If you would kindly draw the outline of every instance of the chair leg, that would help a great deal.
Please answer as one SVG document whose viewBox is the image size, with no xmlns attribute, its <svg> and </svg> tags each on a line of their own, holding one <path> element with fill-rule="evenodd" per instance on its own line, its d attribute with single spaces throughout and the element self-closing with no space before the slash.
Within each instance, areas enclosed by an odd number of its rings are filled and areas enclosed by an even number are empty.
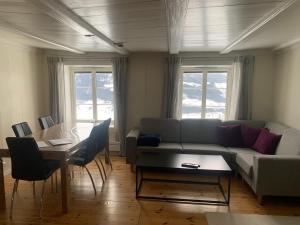
<svg viewBox="0 0 300 225">
<path fill-rule="evenodd" d="M 11 200 L 10 215 L 10 219 L 12 219 L 13 208 L 14 202 L 14 196 L 16 191 L 17 191 L 19 181 L 17 178 L 14 183 L 13 191 Z"/>
<path fill-rule="evenodd" d="M 112 163 L 110 157 L 110 156 L 106 150 L 105 153 L 105 154 L 108 160 L 109 164 L 111 168 L 112 171 L 113 169 Z"/>
<path fill-rule="evenodd" d="M 101 158 L 99 157 L 98 156 L 99 161 L 104 173 L 105 179 L 107 179 L 107 176 L 106 171 L 102 162 Z"/>
<path fill-rule="evenodd" d="M 44 180 L 43 184 L 42 189 L 40 200 L 40 206 L 39 215 L 41 219 L 42 214 L 43 202 L 43 198 L 45 190 L 45 185 L 47 180 Z"/>
<path fill-rule="evenodd" d="M 102 172 L 98 163 L 96 159 L 94 159 L 94 161 L 96 164 L 100 174 L 101 178 L 104 184 L 104 181 L 105 183 Z"/>
<path fill-rule="evenodd" d="M 97 194 L 96 189 L 94 181 L 90 172 L 86 166 L 83 167 L 86 169 L 86 170 L 92 182 L 93 188 L 95 193 L 95 197 Z"/>
</svg>

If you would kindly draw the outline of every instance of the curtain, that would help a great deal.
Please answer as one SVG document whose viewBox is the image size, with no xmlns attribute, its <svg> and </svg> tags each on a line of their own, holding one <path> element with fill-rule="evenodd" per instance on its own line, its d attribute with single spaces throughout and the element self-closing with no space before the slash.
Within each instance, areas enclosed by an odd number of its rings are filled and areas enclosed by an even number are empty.
<svg viewBox="0 0 300 225">
<path fill-rule="evenodd" d="M 122 57 L 116 57 L 112 59 L 113 71 L 114 93 L 114 101 L 116 113 L 115 124 L 119 137 L 120 143 L 120 147 L 121 155 L 124 156 L 126 155 L 125 148 L 126 125 L 127 115 L 126 103 L 127 81 L 127 68 L 128 58 L 124 56 Z"/>
<path fill-rule="evenodd" d="M 234 63 L 233 80 L 231 98 L 230 110 L 229 119 L 250 120 L 252 117 L 252 83 L 254 70 L 255 56 L 239 56 L 235 58 Z"/>
<path fill-rule="evenodd" d="M 181 64 L 181 59 L 182 58 L 177 55 L 170 55 L 167 59 L 167 63 L 164 82 L 165 87 L 164 88 L 164 99 L 164 117 L 167 118 L 179 118 L 179 103 L 180 81 L 180 76 L 179 72 Z"/>
<path fill-rule="evenodd" d="M 50 113 L 52 118 L 55 123 L 61 123 L 65 121 L 65 93 L 64 72 L 64 67 L 62 58 L 56 57 L 49 57 L 47 58 L 48 68 L 49 82 L 50 92 Z"/>
</svg>

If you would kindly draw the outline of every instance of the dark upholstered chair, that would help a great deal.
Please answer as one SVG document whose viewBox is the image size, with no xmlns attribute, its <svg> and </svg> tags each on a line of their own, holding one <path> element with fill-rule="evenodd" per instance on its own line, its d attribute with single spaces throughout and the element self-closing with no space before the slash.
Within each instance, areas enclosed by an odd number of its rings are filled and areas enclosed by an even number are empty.
<svg viewBox="0 0 300 225">
<path fill-rule="evenodd" d="M 75 155 L 71 157 L 70 162 L 70 164 L 78 166 L 83 167 L 85 168 L 92 182 L 95 194 L 96 195 L 97 193 L 94 181 L 92 177 L 90 172 L 86 166 L 88 164 L 93 161 L 95 162 L 100 173 L 103 183 L 105 182 L 104 177 L 106 178 L 106 173 L 102 162 L 100 158 L 99 159 L 102 169 L 101 171 L 101 169 L 99 164 L 97 160 L 97 156 L 104 148 L 105 147 L 108 140 L 108 128 L 110 123 L 110 119 L 94 127 L 91 132 L 89 137 L 83 146 L 79 149 Z M 102 171 L 103 169 L 104 176 L 103 177 Z"/>
<path fill-rule="evenodd" d="M 51 127 L 54 126 L 54 122 L 51 116 L 43 116 L 38 119 L 39 121 L 39 122 L 41 129 L 46 129 Z"/>
<path fill-rule="evenodd" d="M 32 134 L 32 132 L 27 122 L 23 122 L 16 124 L 12 125 L 12 128 L 14 132 L 16 137 L 24 137 Z"/>
<path fill-rule="evenodd" d="M 7 137 L 6 140 L 10 153 L 12 165 L 12 176 L 15 180 L 11 202 L 10 216 L 12 219 L 12 215 L 14 200 L 14 196 L 16 191 L 17 191 L 19 180 L 30 181 L 44 181 L 43 183 L 42 192 L 40 200 L 40 215 L 41 217 L 42 204 L 46 181 L 60 166 L 59 161 L 53 160 L 49 160 L 43 159 L 36 142 L 34 138 L 28 137 L 24 137 L 20 138 L 16 137 Z"/>
</svg>

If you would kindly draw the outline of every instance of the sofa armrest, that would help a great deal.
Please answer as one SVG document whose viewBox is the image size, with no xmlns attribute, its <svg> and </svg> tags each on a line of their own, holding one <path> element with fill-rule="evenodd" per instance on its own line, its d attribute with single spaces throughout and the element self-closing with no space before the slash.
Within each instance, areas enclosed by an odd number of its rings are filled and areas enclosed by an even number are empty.
<svg viewBox="0 0 300 225">
<path fill-rule="evenodd" d="M 300 173 L 299 175 L 300 167 L 300 156 L 276 155 L 254 155 L 253 176 L 253 187 L 257 195 L 262 196 L 266 195 L 277 196 L 300 196 Z"/>
<path fill-rule="evenodd" d="M 126 162 L 131 164 L 135 164 L 136 160 L 137 142 L 137 140 L 140 134 L 140 130 L 138 128 L 134 128 L 127 134 L 126 139 Z"/>
</svg>

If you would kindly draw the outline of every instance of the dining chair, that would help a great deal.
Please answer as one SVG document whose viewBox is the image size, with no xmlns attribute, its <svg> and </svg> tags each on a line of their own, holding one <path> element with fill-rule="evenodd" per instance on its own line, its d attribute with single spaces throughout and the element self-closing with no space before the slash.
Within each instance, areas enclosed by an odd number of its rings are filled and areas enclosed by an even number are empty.
<svg viewBox="0 0 300 225">
<path fill-rule="evenodd" d="M 41 217 L 42 209 L 42 205 L 45 188 L 46 181 L 60 166 L 59 161 L 53 160 L 43 159 L 36 142 L 34 138 L 30 137 L 7 137 L 6 140 L 9 150 L 11 158 L 11 166 L 12 176 L 15 180 L 13 190 L 11 201 L 10 214 L 10 218 L 12 218 L 14 199 L 15 194 L 18 188 L 19 180 L 28 181 L 43 181 L 42 192 L 41 191 L 39 216 Z"/>
<path fill-rule="evenodd" d="M 16 124 L 12 125 L 12 128 L 14 132 L 16 137 L 24 137 L 32 134 L 32 132 L 27 122 L 23 122 Z"/>
<path fill-rule="evenodd" d="M 74 155 L 70 157 L 69 164 L 72 165 L 81 167 L 86 169 L 87 172 L 91 180 L 93 187 L 95 195 L 97 194 L 97 193 L 94 181 L 92 176 L 88 168 L 87 169 L 87 164 L 88 164 L 93 161 L 95 162 L 100 172 L 101 178 L 104 184 L 104 178 L 102 174 L 102 172 L 98 163 L 96 159 L 98 152 L 97 131 L 99 128 L 98 126 L 94 126 L 87 140 Z"/>
<path fill-rule="evenodd" d="M 16 137 L 25 137 L 32 134 L 32 132 L 27 122 L 23 122 L 16 124 L 12 125 L 12 128 Z M 35 195 L 36 192 L 35 187 L 35 182 L 32 182 L 33 188 L 33 194 Z"/>
<path fill-rule="evenodd" d="M 43 117 L 39 117 L 38 119 L 41 129 L 46 129 L 51 127 L 54 126 L 54 122 L 51 116 L 41 116 Z"/>
</svg>

